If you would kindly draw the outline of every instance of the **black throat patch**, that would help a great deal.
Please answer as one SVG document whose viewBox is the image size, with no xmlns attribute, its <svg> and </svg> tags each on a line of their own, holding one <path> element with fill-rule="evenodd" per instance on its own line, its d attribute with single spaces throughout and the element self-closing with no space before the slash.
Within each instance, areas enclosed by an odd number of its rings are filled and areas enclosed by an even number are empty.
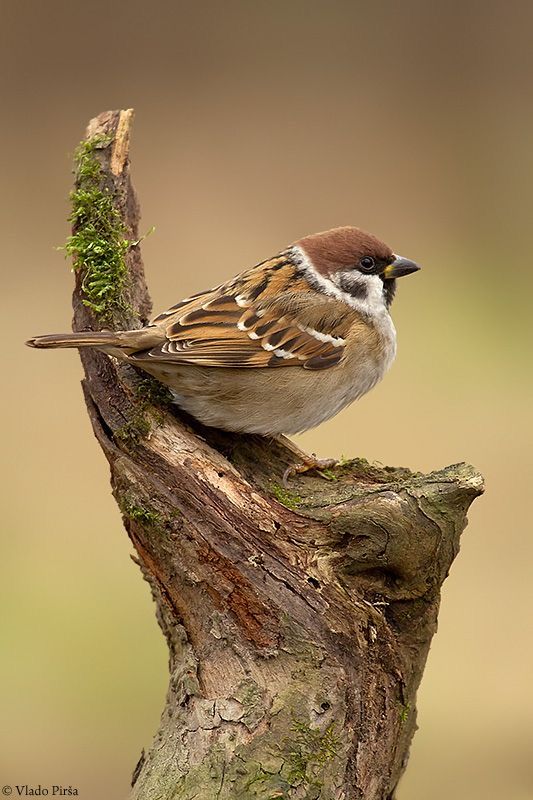
<svg viewBox="0 0 533 800">
<path fill-rule="evenodd" d="M 383 281 L 383 294 L 385 303 L 387 308 L 389 308 L 394 298 L 396 290 L 396 279 L 389 279 Z"/>
</svg>

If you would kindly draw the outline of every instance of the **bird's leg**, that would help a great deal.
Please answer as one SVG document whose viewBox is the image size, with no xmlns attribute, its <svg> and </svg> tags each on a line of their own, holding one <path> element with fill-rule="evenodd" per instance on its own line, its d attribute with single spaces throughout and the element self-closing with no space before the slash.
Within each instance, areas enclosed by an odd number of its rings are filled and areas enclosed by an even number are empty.
<svg viewBox="0 0 533 800">
<path fill-rule="evenodd" d="M 284 471 L 282 482 L 284 487 L 287 488 L 289 479 L 297 474 L 302 474 L 314 470 L 323 478 L 327 480 L 332 480 L 335 478 L 324 472 L 337 464 L 338 460 L 331 458 L 319 459 L 313 454 L 310 455 L 302 454 L 304 457 L 302 462 L 291 465 Z"/>
<path fill-rule="evenodd" d="M 334 466 L 339 462 L 335 459 L 318 459 L 314 453 L 310 455 L 297 446 L 292 440 L 283 435 L 279 435 L 274 438 L 286 449 L 290 450 L 295 456 L 295 463 L 288 466 L 283 475 L 282 482 L 283 486 L 287 488 L 289 479 L 298 474 L 302 474 L 309 471 L 316 470 L 321 477 L 327 480 L 334 480 L 335 476 L 326 474 L 323 470 L 327 470 Z"/>
<path fill-rule="evenodd" d="M 302 474 L 312 470 L 316 470 L 319 476 L 327 480 L 334 480 L 335 478 L 327 474 L 324 470 L 328 470 L 339 462 L 334 458 L 324 459 L 318 459 L 313 455 L 307 457 L 303 463 L 294 464 L 288 467 L 284 472 L 282 482 L 284 487 L 287 488 L 289 479 L 297 474 Z"/>
</svg>

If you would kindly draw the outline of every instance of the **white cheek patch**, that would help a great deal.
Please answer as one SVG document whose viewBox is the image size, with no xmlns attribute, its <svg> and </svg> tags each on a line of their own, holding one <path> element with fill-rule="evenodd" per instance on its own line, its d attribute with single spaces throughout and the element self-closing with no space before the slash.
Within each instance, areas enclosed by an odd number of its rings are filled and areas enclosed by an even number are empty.
<svg viewBox="0 0 533 800">
<path fill-rule="evenodd" d="M 346 276 L 349 271 L 345 270 L 334 274 L 333 279 L 320 274 L 316 271 L 312 262 L 302 248 L 298 246 L 294 246 L 289 250 L 295 261 L 301 268 L 311 284 L 316 286 L 329 296 L 342 301 L 351 307 L 368 316 L 372 316 L 387 311 L 383 295 L 383 284 L 381 278 L 377 275 L 364 275 L 360 273 L 353 276 L 355 281 L 363 286 L 366 291 L 365 299 L 358 298 L 340 288 L 335 281 L 339 281 L 341 275 Z"/>
<path fill-rule="evenodd" d="M 356 273 L 354 276 L 348 276 L 348 281 L 352 277 L 354 290 L 360 287 L 362 296 L 355 299 L 359 302 L 361 310 L 370 315 L 382 311 L 386 306 L 384 295 L 383 281 L 379 275 L 364 275 Z M 337 275 L 342 275 L 346 281 L 346 272 Z"/>
<path fill-rule="evenodd" d="M 317 272 L 308 256 L 300 246 L 294 246 L 289 249 L 295 261 L 302 269 L 312 284 L 318 285 L 321 290 L 327 295 L 342 301 L 355 308 L 359 308 L 354 298 L 347 293 L 341 290 L 333 281 Z"/>
</svg>

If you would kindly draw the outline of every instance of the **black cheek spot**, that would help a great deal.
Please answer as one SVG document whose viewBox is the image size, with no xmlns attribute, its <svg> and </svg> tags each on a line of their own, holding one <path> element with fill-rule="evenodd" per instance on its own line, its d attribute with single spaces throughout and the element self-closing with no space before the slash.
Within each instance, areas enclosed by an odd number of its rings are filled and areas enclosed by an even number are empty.
<svg viewBox="0 0 533 800">
<path fill-rule="evenodd" d="M 341 274 L 339 280 L 340 289 L 356 299 L 364 300 L 367 296 L 367 289 L 363 282 L 356 280 L 353 276 Z"/>
</svg>

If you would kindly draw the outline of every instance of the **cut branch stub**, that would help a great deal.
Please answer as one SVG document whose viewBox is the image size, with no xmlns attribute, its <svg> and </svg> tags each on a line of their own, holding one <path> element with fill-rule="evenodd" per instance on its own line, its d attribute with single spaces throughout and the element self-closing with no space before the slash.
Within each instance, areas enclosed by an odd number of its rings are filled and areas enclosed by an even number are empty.
<svg viewBox="0 0 533 800">
<path fill-rule="evenodd" d="M 415 722 L 415 698 L 437 617 L 440 587 L 457 552 L 469 505 L 482 490 L 482 478 L 464 463 L 427 475 L 352 460 L 332 470 L 329 481 L 310 475 L 296 477 L 288 490 L 282 487 L 282 474 L 300 455 L 289 441 L 232 435 L 206 428 L 179 413 L 156 382 L 101 354 L 82 351 L 85 396 L 94 431 L 110 464 L 113 490 L 143 573 L 149 583 L 170 651 L 170 683 L 165 710 L 152 747 L 136 768 L 132 797 L 138 800 L 261 798 L 362 798 L 369 800 L 390 798 L 405 765 Z M 112 324 L 120 328 L 143 324 L 151 310 L 138 245 L 138 207 L 130 181 L 128 147 L 132 112 L 106 112 L 90 122 L 87 135 L 99 164 L 100 187 L 112 198 L 125 232 L 123 295 L 113 310 Z M 75 330 L 110 326 L 84 299 L 84 264 L 78 270 L 74 296 Z"/>
</svg>

